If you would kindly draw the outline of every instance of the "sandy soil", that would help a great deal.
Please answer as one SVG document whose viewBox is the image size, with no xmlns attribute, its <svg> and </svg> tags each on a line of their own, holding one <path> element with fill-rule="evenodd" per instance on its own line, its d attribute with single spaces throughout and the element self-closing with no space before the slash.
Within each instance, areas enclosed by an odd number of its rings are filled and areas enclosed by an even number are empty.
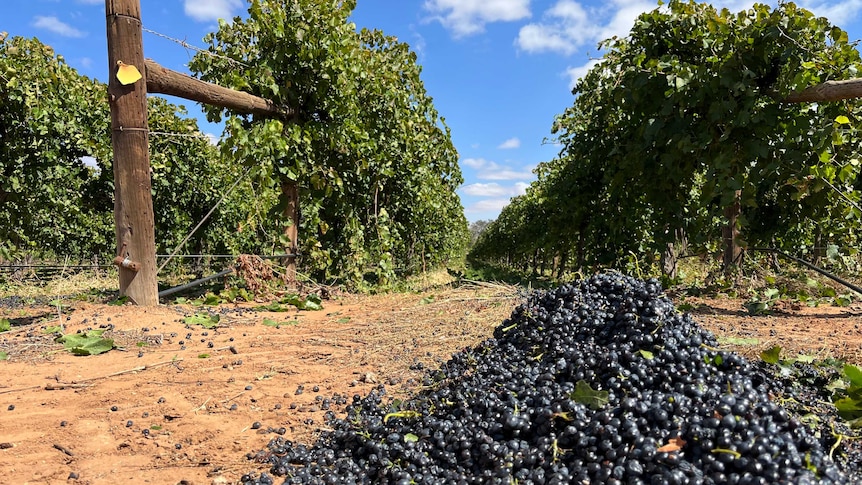
<svg viewBox="0 0 862 485">
<path fill-rule="evenodd" d="M 390 395 L 403 397 L 421 384 L 422 367 L 436 367 L 454 352 L 489 337 L 518 301 L 516 294 L 501 287 L 474 287 L 392 295 L 346 296 L 324 302 L 324 311 L 277 313 L 252 311 L 249 304 L 208 307 L 173 305 L 150 308 L 69 302 L 70 307 L 24 306 L 0 308 L 0 317 L 13 319 L 13 329 L 0 335 L 0 351 L 8 351 L 9 359 L 0 363 L 0 475 L 2 483 L 29 484 L 82 483 L 224 484 L 237 482 L 244 473 L 266 470 L 246 457 L 260 450 L 279 433 L 296 440 L 311 441 L 324 424 L 326 407 L 339 415 L 355 393 L 361 395 L 383 383 Z M 771 316 L 748 317 L 741 300 L 680 298 L 677 302 L 690 306 L 695 319 L 724 338 L 748 339 L 726 346 L 752 356 L 773 345 L 781 345 L 786 356 L 800 351 L 862 363 L 862 306 L 808 308 L 779 301 Z M 118 347 L 97 356 L 72 356 L 41 329 L 60 323 L 68 334 L 88 328 L 106 328 Z M 207 311 L 222 314 L 218 328 L 208 329 L 183 323 L 186 316 Z M 278 328 L 261 324 L 265 318 L 286 323 Z"/>
</svg>

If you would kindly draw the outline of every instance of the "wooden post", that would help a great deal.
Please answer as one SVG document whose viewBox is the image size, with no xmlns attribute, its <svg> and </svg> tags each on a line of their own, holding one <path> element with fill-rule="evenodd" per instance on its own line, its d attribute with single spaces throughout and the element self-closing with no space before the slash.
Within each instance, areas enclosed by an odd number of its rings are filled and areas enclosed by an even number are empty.
<svg viewBox="0 0 862 485">
<path fill-rule="evenodd" d="M 724 245 L 723 256 L 723 264 L 725 271 L 729 271 L 737 267 L 740 262 L 743 252 L 738 243 L 739 230 L 737 226 L 737 219 L 741 212 L 740 200 L 741 196 L 741 190 L 736 190 L 734 200 L 729 207 L 724 208 L 724 213 L 726 220 L 726 224 L 722 229 L 722 233 Z"/>
<path fill-rule="evenodd" d="M 128 297 L 133 303 L 144 306 L 158 305 L 158 295 L 153 206 L 152 202 L 148 139 L 146 79 L 142 78 L 128 85 L 122 85 L 117 78 L 118 62 L 133 66 L 145 76 L 145 70 L 139 0 L 105 0 L 109 73 L 108 93 L 111 110 L 111 120 L 115 193 L 115 231 L 118 257 L 133 259 L 141 265 L 137 272 L 123 266 L 119 267 L 120 294 Z"/>
<path fill-rule="evenodd" d="M 286 274 L 288 286 L 295 289 L 297 284 L 296 271 L 296 264 L 298 252 L 299 203 L 298 184 L 294 181 L 282 180 L 282 195 L 286 200 L 284 215 L 289 224 L 285 229 L 285 235 L 290 241 L 289 253 L 293 256 L 288 257 L 286 263 Z"/>
<path fill-rule="evenodd" d="M 172 95 L 199 102 L 247 113 L 280 118 L 286 120 L 295 117 L 295 111 L 287 107 L 276 106 L 272 101 L 243 92 L 237 91 L 200 80 L 185 74 L 170 70 L 158 64 L 152 60 L 146 59 L 145 63 L 147 92 Z"/>
</svg>

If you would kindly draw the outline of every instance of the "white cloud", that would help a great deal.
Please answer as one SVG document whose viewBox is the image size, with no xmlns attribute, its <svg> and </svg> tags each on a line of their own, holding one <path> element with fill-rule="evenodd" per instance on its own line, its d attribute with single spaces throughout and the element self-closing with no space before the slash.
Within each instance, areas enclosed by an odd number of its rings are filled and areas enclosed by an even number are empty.
<svg viewBox="0 0 862 485">
<path fill-rule="evenodd" d="M 615 10 L 609 22 L 603 26 L 594 40 L 596 42 L 613 37 L 624 37 L 628 35 L 638 16 L 642 13 L 655 10 L 657 6 L 656 2 L 640 0 L 628 1 L 630 0 L 613 0 Z"/>
<path fill-rule="evenodd" d="M 219 19 L 231 20 L 234 16 L 234 11 L 243 6 L 243 0 L 184 0 L 184 13 L 196 21 L 206 22 L 207 21 L 215 21 Z"/>
<path fill-rule="evenodd" d="M 847 0 L 840 2 L 836 2 L 833 0 L 800 0 L 797 5 L 812 11 L 815 15 L 826 17 L 833 23 L 839 23 L 843 25 L 857 18 L 862 10 L 862 0 Z"/>
<path fill-rule="evenodd" d="M 520 147 L 520 140 L 516 137 L 514 137 L 506 140 L 497 147 L 499 149 L 514 149 Z"/>
<path fill-rule="evenodd" d="M 590 70 L 601 62 L 599 59 L 592 59 L 585 64 L 581 66 L 567 68 L 565 74 L 569 77 L 570 81 L 569 86 L 571 90 L 577 83 L 579 79 L 586 75 Z"/>
<path fill-rule="evenodd" d="M 476 159 L 474 158 L 467 158 L 460 160 L 462 164 L 475 169 L 481 168 L 489 164 L 493 163 L 481 158 Z"/>
<path fill-rule="evenodd" d="M 214 146 L 218 145 L 220 138 L 217 136 L 211 133 L 202 133 L 205 138 L 207 138 L 207 139 L 210 144 Z"/>
<path fill-rule="evenodd" d="M 423 58 L 426 51 L 427 44 L 425 38 L 411 26 L 410 30 L 412 35 L 415 40 L 410 44 L 410 48 L 416 53 L 419 58 Z"/>
<path fill-rule="evenodd" d="M 518 182 L 511 186 L 503 186 L 495 182 L 489 183 L 474 183 L 463 186 L 460 191 L 467 196 L 482 197 L 503 197 L 508 196 L 510 197 L 525 194 L 529 184 L 524 182 Z"/>
<path fill-rule="evenodd" d="M 86 36 L 86 33 L 75 28 L 68 24 L 63 22 L 54 16 L 36 16 L 34 19 L 33 26 L 37 28 L 44 29 L 54 33 L 65 37 L 78 38 Z"/>
<path fill-rule="evenodd" d="M 465 208 L 465 213 L 479 213 L 494 212 L 499 213 L 505 206 L 509 204 L 510 199 L 494 198 L 496 199 L 487 199 L 481 200 Z"/>
<path fill-rule="evenodd" d="M 530 53 L 555 52 L 570 56 L 586 44 L 597 44 L 601 40 L 615 36 L 626 36 L 637 16 L 642 13 L 656 8 L 655 2 L 643 0 L 612 0 L 601 7 L 586 7 L 580 2 L 573 0 L 558 0 L 554 5 L 543 13 L 541 21 L 523 26 L 515 42 L 519 49 Z"/>
<path fill-rule="evenodd" d="M 477 171 L 476 178 L 483 180 L 493 180 L 497 181 L 510 180 L 524 180 L 533 178 L 532 168 L 526 168 L 517 170 L 497 164 L 497 163 L 480 158 L 476 159 L 473 158 L 461 159 L 460 163 Z"/>
<path fill-rule="evenodd" d="M 537 24 L 528 24 L 520 29 L 516 44 L 519 48 L 527 52 L 534 53 L 549 51 L 552 52 L 559 52 L 568 55 L 575 52 L 577 45 L 567 38 L 563 32 L 553 26 Z"/>
<path fill-rule="evenodd" d="M 487 23 L 515 21 L 530 17 L 529 0 L 426 0 L 423 5 L 425 10 L 429 11 L 432 15 L 432 20 L 436 20 L 452 32 L 455 37 L 463 37 L 482 32 Z"/>
<path fill-rule="evenodd" d="M 534 174 L 529 170 L 515 170 L 507 168 L 494 167 L 494 169 L 485 170 L 479 173 L 478 178 L 485 180 L 522 180 L 532 178 Z"/>
<path fill-rule="evenodd" d="M 88 57 L 84 57 L 79 59 L 79 63 L 83 68 L 87 69 L 93 66 L 93 59 Z"/>
<path fill-rule="evenodd" d="M 486 184 L 480 183 L 472 183 L 464 186 L 460 189 L 462 193 L 469 196 L 482 197 L 498 197 L 508 195 L 508 190 L 496 183 L 490 183 Z"/>
<path fill-rule="evenodd" d="M 530 186 L 530 184 L 529 183 L 521 182 L 517 182 L 514 187 L 515 194 L 513 194 L 517 196 L 520 195 L 525 195 L 527 190 Z"/>
</svg>

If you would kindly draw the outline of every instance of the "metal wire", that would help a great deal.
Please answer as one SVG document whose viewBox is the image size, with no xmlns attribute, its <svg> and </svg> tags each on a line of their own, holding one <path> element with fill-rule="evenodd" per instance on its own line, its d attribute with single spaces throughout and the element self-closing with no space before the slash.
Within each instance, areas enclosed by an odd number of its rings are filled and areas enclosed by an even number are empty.
<svg viewBox="0 0 862 485">
<path fill-rule="evenodd" d="M 142 27 L 143 31 L 176 43 L 184 48 L 208 55 L 213 57 L 222 59 L 248 68 L 250 66 L 240 61 L 196 47 L 183 40 L 177 39 L 147 28 Z"/>
<path fill-rule="evenodd" d="M 158 267 L 157 272 L 161 272 L 174 256 L 191 237 L 203 224 L 215 210 L 227 197 L 239 183 L 245 179 L 250 172 L 252 167 L 248 167 L 243 175 L 237 179 L 233 185 L 227 190 L 219 200 L 202 219 L 176 247 L 171 255 Z"/>
</svg>

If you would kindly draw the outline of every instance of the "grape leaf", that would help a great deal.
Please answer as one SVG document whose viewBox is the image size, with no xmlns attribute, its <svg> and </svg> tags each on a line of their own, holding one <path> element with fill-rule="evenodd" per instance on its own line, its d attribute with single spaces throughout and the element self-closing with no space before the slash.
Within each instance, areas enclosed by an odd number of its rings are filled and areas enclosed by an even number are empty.
<svg viewBox="0 0 862 485">
<path fill-rule="evenodd" d="M 597 410 L 608 404 L 609 400 L 609 391 L 600 391 L 592 389 L 590 385 L 584 380 L 579 380 L 576 384 L 575 390 L 569 394 L 569 398 L 577 402 L 585 405 L 594 410 Z"/>
<path fill-rule="evenodd" d="M 6 352 L 0 351 L 0 361 L 7 360 L 8 358 L 8 353 Z"/>
<path fill-rule="evenodd" d="M 862 369 L 854 365 L 850 364 L 845 364 L 843 371 L 845 375 L 848 379 L 853 385 L 858 387 L 862 387 Z"/>
<path fill-rule="evenodd" d="M 763 361 L 770 364 L 778 364 L 781 350 L 781 346 L 774 346 L 769 349 L 761 352 L 760 356 Z"/>
<path fill-rule="evenodd" d="M 0 319 L 0 332 L 10 331 L 11 327 L 11 322 L 7 319 Z"/>
<path fill-rule="evenodd" d="M 862 417 L 862 400 L 851 397 L 845 397 L 835 401 L 834 404 L 838 413 L 843 419 L 850 420 L 854 420 Z"/>
<path fill-rule="evenodd" d="M 304 300 L 302 304 L 297 307 L 302 310 L 317 311 L 322 310 L 322 306 L 320 302 L 314 300 L 309 297 Z"/>
<path fill-rule="evenodd" d="M 290 310 L 289 308 L 285 306 L 278 302 L 273 302 L 268 305 L 257 306 L 253 309 L 260 311 L 279 312 L 286 312 Z"/>
<path fill-rule="evenodd" d="M 654 358 L 654 354 L 652 352 L 645 350 L 642 349 L 638 351 L 644 358 L 648 360 L 652 360 Z"/>
<path fill-rule="evenodd" d="M 207 314 L 196 314 L 185 318 L 184 322 L 189 325 L 200 325 L 205 328 L 209 329 L 217 327 L 220 320 L 220 316 L 213 314 Z"/>
<path fill-rule="evenodd" d="M 110 306 L 121 306 L 125 305 L 128 301 L 128 296 L 121 296 L 115 300 L 109 301 L 108 304 Z"/>
<path fill-rule="evenodd" d="M 264 318 L 263 325 L 270 326 L 278 328 L 282 326 L 286 326 L 297 325 L 297 322 L 293 321 L 289 321 L 279 322 L 268 318 Z"/>
<path fill-rule="evenodd" d="M 813 363 L 815 359 L 814 356 L 803 354 L 799 354 L 796 360 L 800 363 L 804 363 L 809 364 Z"/>
<path fill-rule="evenodd" d="M 419 440 L 418 436 L 412 433 L 408 433 L 404 435 L 404 441 L 407 442 L 411 442 L 415 443 Z"/>
<path fill-rule="evenodd" d="M 76 355 L 97 355 L 108 351 L 114 348 L 114 340 L 102 337 L 103 330 L 93 330 L 80 334 L 69 334 L 56 338 L 57 343 L 62 343 L 65 348 Z"/>
</svg>

